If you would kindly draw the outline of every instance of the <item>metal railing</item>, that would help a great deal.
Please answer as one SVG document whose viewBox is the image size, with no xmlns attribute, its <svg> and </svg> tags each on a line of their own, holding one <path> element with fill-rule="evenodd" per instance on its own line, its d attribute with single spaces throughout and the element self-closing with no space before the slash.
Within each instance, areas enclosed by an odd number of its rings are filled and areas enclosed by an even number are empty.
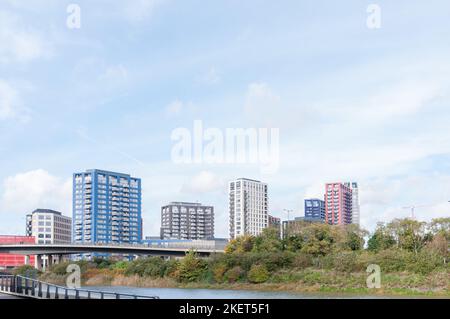
<svg viewBox="0 0 450 319">
<path fill-rule="evenodd" d="M 0 274 L 0 292 L 26 298 L 43 299 L 160 299 L 156 296 L 148 296 L 101 291 L 66 287 L 52 284 L 19 275 L 10 275 Z"/>
</svg>

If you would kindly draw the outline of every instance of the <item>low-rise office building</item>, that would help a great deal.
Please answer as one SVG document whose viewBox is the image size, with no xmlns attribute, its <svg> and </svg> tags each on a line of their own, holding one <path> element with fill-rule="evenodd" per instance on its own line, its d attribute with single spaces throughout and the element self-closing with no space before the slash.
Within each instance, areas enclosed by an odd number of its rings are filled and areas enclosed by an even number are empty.
<svg viewBox="0 0 450 319">
<path fill-rule="evenodd" d="M 9 269 L 26 265 L 35 265 L 35 256 L 30 256 L 28 257 L 23 255 L 19 255 L 6 253 L 0 253 L 0 269 Z M 35 244 L 35 238 L 31 236 L 20 236 L 0 235 L 0 245 L 26 244 Z"/>
<path fill-rule="evenodd" d="M 27 215 L 26 222 L 26 236 L 33 236 L 37 244 L 56 244 L 71 243 L 72 235 L 72 218 L 65 216 L 60 212 L 48 209 L 38 209 Z"/>
</svg>

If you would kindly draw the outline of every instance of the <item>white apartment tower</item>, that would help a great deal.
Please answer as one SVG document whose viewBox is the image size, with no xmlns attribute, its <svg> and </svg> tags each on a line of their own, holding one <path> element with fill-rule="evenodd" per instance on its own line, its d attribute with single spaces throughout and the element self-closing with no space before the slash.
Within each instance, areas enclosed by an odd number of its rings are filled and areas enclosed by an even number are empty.
<svg viewBox="0 0 450 319">
<path fill-rule="evenodd" d="M 229 182 L 229 204 L 230 226 L 230 238 L 232 239 L 244 235 L 251 235 L 256 236 L 260 234 L 262 230 L 268 227 L 268 185 L 259 181 L 242 178 Z"/>
<path fill-rule="evenodd" d="M 352 190 L 352 224 L 356 224 L 359 225 L 360 223 L 360 209 L 359 194 L 359 190 L 358 183 L 354 182 L 348 182 L 344 184 Z"/>
</svg>

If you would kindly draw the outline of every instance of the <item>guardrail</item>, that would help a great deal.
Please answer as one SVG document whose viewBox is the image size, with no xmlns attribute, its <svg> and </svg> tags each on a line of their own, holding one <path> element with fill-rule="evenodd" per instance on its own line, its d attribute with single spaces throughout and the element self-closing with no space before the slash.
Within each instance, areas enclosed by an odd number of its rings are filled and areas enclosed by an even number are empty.
<svg viewBox="0 0 450 319">
<path fill-rule="evenodd" d="M 71 288 L 55 285 L 19 275 L 0 275 L 0 292 L 20 297 L 36 299 L 160 299 L 156 296 L 148 296 L 101 291 L 75 288 Z"/>
</svg>

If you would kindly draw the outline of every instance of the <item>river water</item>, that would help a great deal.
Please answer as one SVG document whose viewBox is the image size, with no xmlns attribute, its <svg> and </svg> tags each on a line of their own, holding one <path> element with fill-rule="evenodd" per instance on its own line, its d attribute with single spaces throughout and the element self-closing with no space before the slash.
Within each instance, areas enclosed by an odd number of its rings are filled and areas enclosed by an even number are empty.
<svg viewBox="0 0 450 319">
<path fill-rule="evenodd" d="M 82 287 L 92 290 L 98 290 L 106 292 L 112 292 L 128 294 L 135 294 L 143 296 L 157 296 L 162 299 L 318 299 L 316 298 L 323 299 L 361 299 L 384 298 L 382 297 L 378 297 L 359 295 L 318 294 L 306 294 L 283 292 L 250 291 L 242 290 L 225 290 L 203 289 L 189 289 L 167 288 L 141 288 L 116 286 L 110 287 L 111 286 L 104 287 L 96 286 L 94 287 Z"/>
</svg>

